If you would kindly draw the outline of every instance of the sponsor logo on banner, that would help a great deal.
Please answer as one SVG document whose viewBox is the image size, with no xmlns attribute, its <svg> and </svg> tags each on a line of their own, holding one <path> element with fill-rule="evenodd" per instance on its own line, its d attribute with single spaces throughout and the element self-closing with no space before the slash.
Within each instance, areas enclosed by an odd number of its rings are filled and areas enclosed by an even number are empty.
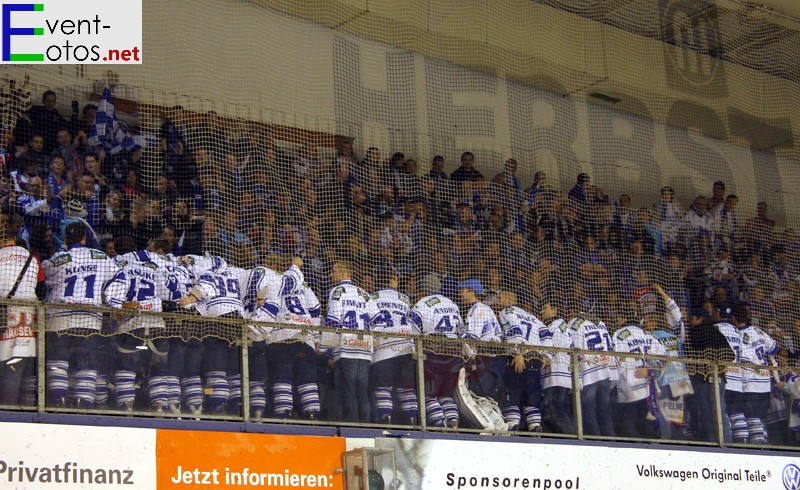
<svg viewBox="0 0 800 490">
<path fill-rule="evenodd" d="M 395 488 L 475 489 L 483 488 L 534 489 L 639 489 L 644 488 L 673 489 L 695 488 L 752 490 L 757 489 L 773 489 L 800 490 L 800 467 L 793 463 L 796 458 L 773 454 L 758 455 L 729 452 L 701 452 L 689 450 L 634 448 L 583 445 L 407 439 L 378 439 L 375 444 L 382 449 L 394 449 L 397 463 L 397 480 Z M 384 472 L 384 481 L 391 481 L 391 474 Z"/>
<path fill-rule="evenodd" d="M 159 430 L 157 437 L 157 474 L 158 488 L 199 488 L 232 489 L 255 487 L 279 489 L 286 488 L 322 488 L 343 489 L 342 477 L 337 471 L 341 466 L 341 457 L 345 450 L 344 438 L 233 433 L 178 431 Z"/>
<path fill-rule="evenodd" d="M 138 429 L 11 423 L 3 423 L 3 436 L 0 440 L 0 488 L 12 488 L 21 490 L 58 488 L 63 489 L 109 489 L 156 488 L 155 473 L 155 447 L 156 431 L 151 429 Z"/>
<path fill-rule="evenodd" d="M 789 464 L 784 467 L 782 474 L 782 478 L 783 484 L 786 490 L 796 490 L 800 489 L 800 469 L 797 465 L 793 464 Z"/>
</svg>

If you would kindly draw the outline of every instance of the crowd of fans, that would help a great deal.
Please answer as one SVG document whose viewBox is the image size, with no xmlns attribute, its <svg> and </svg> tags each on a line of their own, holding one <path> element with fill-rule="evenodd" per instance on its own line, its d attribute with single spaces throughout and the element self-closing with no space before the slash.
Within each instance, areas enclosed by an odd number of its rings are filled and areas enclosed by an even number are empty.
<svg viewBox="0 0 800 490">
<path fill-rule="evenodd" d="M 62 247 L 65 225 L 82 219 L 93 230 L 87 242 L 115 257 L 115 238 L 131 235 L 142 250 L 155 238 L 167 239 L 175 256 L 207 253 L 249 270 L 273 254 L 303 257 L 307 285 L 324 301 L 331 289 L 331 265 L 343 260 L 355 265 L 353 280 L 369 293 L 376 290 L 375 278 L 390 272 L 399 279 L 398 289 L 414 300 L 423 296 L 420 284 L 436 282 L 444 295 L 459 303 L 459 285 L 472 278 L 481 281 L 484 304 L 497 307 L 501 291 L 514 292 L 520 307 L 538 314 L 544 304 L 557 299 L 570 311 L 590 312 L 614 330 L 631 320 L 630 311 L 659 284 L 684 312 L 723 310 L 741 301 L 748 302 L 753 324 L 768 332 L 793 354 L 800 314 L 797 307 L 800 249 L 794 230 L 778 230 L 765 202 L 759 202 L 752 218 L 739 219 L 738 196 L 728 193 L 722 180 L 714 183 L 709 196 L 697 196 L 686 210 L 668 185 L 647 206 L 634 207 L 628 195 L 609 197 L 582 172 L 567 193 L 549 184 L 544 170 L 537 171 L 528 187 L 517 177 L 518 161 L 508 158 L 499 173 L 487 179 L 471 151 L 462 153 L 459 166 L 448 175 L 444 158 L 434 155 L 429 173 L 420 175 L 417 162 L 396 151 L 387 160 L 377 147 L 368 148 L 363 158 L 356 157 L 351 141 L 340 142 L 335 158 L 323 158 L 319 143 L 309 142 L 297 156 L 280 149 L 268 127 L 238 123 L 235 128 L 212 112 L 198 117 L 178 107 L 165 111 L 159 126 L 137 128 L 142 144 L 125 149 L 91 142 L 98 106 L 73 104 L 72 117 L 62 117 L 55 92 L 45 91 L 41 104 L 31 107 L 25 84 L 7 81 L 0 94 L 4 101 L 0 147 L 0 205 L 13 212 L 9 229 L 42 262 Z"/>
</svg>

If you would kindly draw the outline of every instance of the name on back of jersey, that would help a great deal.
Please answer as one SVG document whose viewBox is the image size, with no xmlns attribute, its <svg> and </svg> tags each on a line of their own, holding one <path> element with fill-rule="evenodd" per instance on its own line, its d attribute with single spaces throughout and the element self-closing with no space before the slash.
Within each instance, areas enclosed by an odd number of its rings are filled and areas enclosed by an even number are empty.
<svg viewBox="0 0 800 490">
<path fill-rule="evenodd" d="M 401 303 L 392 302 L 388 301 L 378 301 L 376 303 L 379 309 L 384 310 L 403 310 L 409 306 Z"/>
<path fill-rule="evenodd" d="M 365 309 L 366 307 L 366 301 L 360 301 L 348 299 L 346 299 L 342 301 L 342 305 L 345 306 L 351 306 L 356 308 Z M 334 299 L 336 299 L 335 296 Z"/>
<path fill-rule="evenodd" d="M 434 308 L 433 313 L 436 314 L 453 314 L 460 315 L 460 312 L 457 307 L 454 307 L 450 306 L 452 307 Z M 437 303 L 439 302 L 437 299 Z"/>
<path fill-rule="evenodd" d="M 159 281 L 159 273 L 155 270 L 151 269 L 149 270 L 137 268 L 129 268 L 124 272 L 129 276 L 134 277 L 138 277 L 154 281 Z M 145 265 L 144 263 L 140 265 Z"/>
<path fill-rule="evenodd" d="M 84 265 L 80 265 L 72 267 L 66 269 L 66 275 L 72 275 L 81 273 L 92 272 L 97 272 L 99 267 L 95 264 L 86 264 Z"/>
</svg>

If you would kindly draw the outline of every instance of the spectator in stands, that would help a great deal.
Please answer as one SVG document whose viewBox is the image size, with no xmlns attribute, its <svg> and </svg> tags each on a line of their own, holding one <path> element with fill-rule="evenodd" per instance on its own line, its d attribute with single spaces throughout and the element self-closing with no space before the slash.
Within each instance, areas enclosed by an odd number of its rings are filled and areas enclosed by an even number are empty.
<svg viewBox="0 0 800 490">
<path fill-rule="evenodd" d="M 708 200 L 707 207 L 710 212 L 712 212 L 720 205 L 724 203 L 725 197 L 725 183 L 722 181 L 717 181 L 713 183 L 712 192 L 712 196 Z"/>
<path fill-rule="evenodd" d="M 141 197 L 137 197 L 130 203 L 130 214 L 128 220 L 129 234 L 133 236 L 137 244 L 137 249 L 141 250 L 146 248 L 150 240 L 160 235 L 161 228 L 154 228 L 154 220 L 148 218 L 148 201 Z"/>
<path fill-rule="evenodd" d="M 712 227 L 713 231 L 714 244 L 715 250 L 724 247 L 732 250 L 737 240 L 736 235 L 738 232 L 738 218 L 735 209 L 738 202 L 738 197 L 733 194 L 729 194 L 722 205 L 718 205 L 711 211 L 713 223 Z"/>
<path fill-rule="evenodd" d="M 504 162 L 504 171 L 495 175 L 492 181 L 502 186 L 507 186 L 511 188 L 515 191 L 513 195 L 518 202 L 522 189 L 521 181 L 516 175 L 518 164 L 516 160 L 511 157 Z"/>
<path fill-rule="evenodd" d="M 103 209 L 101 210 L 102 215 L 98 231 L 103 234 L 113 237 L 125 232 L 130 221 L 127 210 L 125 208 L 125 203 L 124 198 L 121 192 L 117 190 L 111 190 L 106 196 Z"/>
<path fill-rule="evenodd" d="M 96 155 L 92 154 L 86 154 L 83 159 L 83 163 L 84 175 L 88 175 L 94 179 L 95 193 L 100 197 L 104 197 L 112 187 L 109 181 L 101 172 L 101 167 Z"/>
<path fill-rule="evenodd" d="M 83 174 L 82 159 L 80 148 L 80 144 L 85 144 L 86 140 L 85 134 L 81 134 L 73 139 L 69 130 L 65 128 L 58 131 L 56 140 L 57 144 L 55 149 L 52 151 L 52 155 L 60 155 L 64 158 L 68 173 L 71 173 L 77 177 Z"/>
<path fill-rule="evenodd" d="M 379 171 L 381 154 L 379 149 L 375 147 L 370 147 L 361 163 L 356 166 L 354 174 L 351 177 L 351 184 L 357 184 L 368 194 L 372 196 L 376 196 L 380 187 Z"/>
<path fill-rule="evenodd" d="M 151 197 L 159 201 L 161 209 L 165 211 L 171 209 L 175 203 L 178 197 L 177 186 L 175 181 L 169 179 L 165 173 L 159 177 L 155 193 Z"/>
<path fill-rule="evenodd" d="M 687 277 L 687 286 L 692 307 L 696 307 L 701 304 L 707 287 L 704 272 L 715 259 L 715 257 L 708 234 L 701 232 L 689 251 L 687 262 L 689 269 L 689 273 Z"/>
<path fill-rule="evenodd" d="M 200 199 L 195 198 L 195 210 L 199 212 L 206 213 L 216 212 L 220 210 L 223 203 L 224 187 L 222 182 L 215 179 L 214 174 L 208 170 L 200 174 L 199 181 L 202 192 Z"/>
<path fill-rule="evenodd" d="M 578 214 L 578 219 L 585 219 L 588 209 L 587 205 L 588 199 L 588 190 L 590 186 L 590 178 L 588 174 L 584 173 L 579 173 L 576 183 L 569 192 L 568 195 L 569 200 L 573 203 Z"/>
<path fill-rule="evenodd" d="M 18 84 L 17 80 L 6 76 L 0 86 L 0 127 L 3 133 L 0 141 L 2 148 L 0 162 L 7 173 L 14 152 L 11 145 L 13 141 L 26 142 L 30 140 L 33 135 L 31 124 L 27 116 L 31 107 L 31 96 L 29 88 L 30 78 L 26 72 L 23 84 Z"/>
<path fill-rule="evenodd" d="M 772 292 L 771 302 L 775 312 L 776 320 L 780 326 L 785 326 L 794 324 L 791 315 L 792 307 L 798 292 L 798 275 L 796 271 L 790 271 L 789 266 L 788 258 L 784 248 L 780 247 L 776 247 L 773 251 L 774 257 L 774 261 L 771 269 L 772 281 L 774 288 Z"/>
<path fill-rule="evenodd" d="M 476 182 L 480 179 L 484 179 L 482 175 L 478 170 L 474 168 L 474 164 L 475 158 L 473 152 L 466 151 L 461 156 L 461 166 L 451 174 L 451 179 L 456 182 Z"/>
<path fill-rule="evenodd" d="M 583 284 L 585 289 L 590 292 L 597 292 L 610 288 L 611 267 L 604 259 L 597 249 L 597 240 L 593 237 L 586 237 L 578 265 L 581 275 Z"/>
<path fill-rule="evenodd" d="M 705 280 L 708 285 L 706 297 L 710 297 L 714 288 L 721 287 L 725 289 L 727 296 L 733 298 L 738 296 L 735 283 L 738 273 L 731 260 L 730 251 L 722 247 L 717 253 L 717 259 L 709 264 L 704 271 Z"/>
<path fill-rule="evenodd" d="M 85 174 L 77 180 L 77 185 L 69 195 L 68 200 L 64 203 L 65 212 L 65 216 L 71 218 L 80 218 L 85 219 L 92 228 L 96 229 L 100 223 L 101 215 L 100 202 L 99 195 L 96 189 L 95 182 L 95 178 L 89 174 Z"/>
<path fill-rule="evenodd" d="M 186 178 L 184 173 L 188 162 L 187 156 L 188 151 L 185 139 L 174 120 L 184 109 L 180 106 L 174 106 L 163 115 L 160 131 L 160 149 L 162 153 L 162 159 L 164 167 L 164 173 L 176 179 Z"/>
<path fill-rule="evenodd" d="M 20 192 L 27 190 L 28 183 L 33 177 L 37 176 L 37 162 L 27 155 L 24 155 L 17 161 L 18 169 L 10 172 L 10 177 L 12 180 L 15 191 Z"/>
<path fill-rule="evenodd" d="M 679 244 L 681 225 L 684 215 L 679 203 L 675 200 L 674 190 L 669 186 L 665 186 L 661 189 L 660 196 L 660 200 L 653 205 L 653 222 L 660 231 L 663 246 L 668 252 Z"/>
<path fill-rule="evenodd" d="M 444 168 L 445 163 L 444 158 L 440 155 L 435 155 L 432 160 L 432 167 L 429 172 L 428 176 L 435 181 L 448 179 L 448 175 L 445 173 Z"/>
<path fill-rule="evenodd" d="M 42 101 L 43 105 L 32 107 L 29 112 L 29 116 L 35 133 L 40 134 L 44 136 L 44 151 L 49 153 L 57 148 L 57 134 L 61 129 L 66 127 L 67 121 L 60 114 L 57 108 L 57 96 L 52 90 L 48 90 L 42 96 Z"/>
<path fill-rule="evenodd" d="M 681 258 L 677 253 L 671 253 L 668 257 L 663 276 L 663 282 L 664 288 L 669 297 L 673 298 L 680 307 L 689 309 L 689 301 L 688 292 L 686 288 L 686 278 L 689 272 L 688 268 Z"/>
<path fill-rule="evenodd" d="M 82 132 L 87 135 L 90 134 L 92 126 L 94 123 L 98 108 L 97 105 L 89 103 L 85 105 L 82 109 L 81 117 L 78 119 L 77 114 L 73 113 L 73 117 L 69 124 L 69 128 L 73 135 Z M 73 109 L 77 109 L 77 102 L 73 100 Z"/>
<path fill-rule="evenodd" d="M 771 301 L 765 296 L 764 291 L 761 287 L 754 287 L 751 291 L 748 300 L 750 307 L 753 325 L 760 328 L 765 328 L 776 321 Z"/>
<path fill-rule="evenodd" d="M 629 238 L 633 230 L 633 224 L 636 220 L 637 215 L 635 210 L 631 208 L 631 197 L 627 194 L 622 194 L 614 204 L 613 208 L 612 229 L 612 236 L 618 248 L 622 248 L 622 244 L 630 243 Z"/>
<path fill-rule="evenodd" d="M 690 209 L 686 212 L 682 226 L 682 242 L 687 249 L 691 248 L 693 244 L 701 234 L 711 237 L 713 222 L 713 218 L 707 209 L 707 198 L 701 195 L 696 197 Z"/>
<path fill-rule="evenodd" d="M 400 192 L 401 176 L 405 171 L 406 160 L 405 155 L 401 152 L 395 152 L 392 156 L 387 167 L 382 171 L 381 180 L 382 185 L 391 187 L 395 192 L 396 195 Z"/>
<path fill-rule="evenodd" d="M 35 134 L 28 143 L 24 154 L 37 162 L 37 174 L 42 175 L 46 175 L 49 170 L 49 165 L 51 161 L 49 154 L 44 151 L 44 140 L 43 136 L 39 134 Z"/>
<path fill-rule="evenodd" d="M 301 181 L 312 176 L 317 171 L 321 165 L 318 155 L 317 146 L 315 142 L 308 140 L 299 152 L 298 156 L 293 160 L 293 177 Z"/>
<path fill-rule="evenodd" d="M 747 220 L 745 226 L 745 239 L 747 243 L 749 253 L 769 253 L 774 243 L 774 238 L 773 234 L 775 226 L 775 221 L 767 216 L 768 208 L 767 203 L 762 201 L 757 204 L 757 215 Z"/>
<path fill-rule="evenodd" d="M 65 199 L 67 199 L 73 188 L 73 181 L 67 174 L 63 158 L 57 155 L 52 157 L 51 156 L 50 168 L 45 180 L 45 184 L 49 187 L 52 195 L 55 196 L 60 196 Z"/>
<path fill-rule="evenodd" d="M 18 236 L 26 242 L 30 244 L 30 235 L 32 227 L 38 223 L 45 224 L 53 228 L 58 226 L 64 214 L 64 209 L 62 200 L 58 197 L 53 197 L 48 186 L 45 186 L 40 176 L 33 176 L 26 186 L 27 190 L 18 194 L 16 198 L 16 207 L 24 219 L 25 227 L 20 231 Z"/>
<path fill-rule="evenodd" d="M 528 207 L 530 207 L 538 194 L 545 184 L 546 178 L 546 172 L 539 170 L 534 175 L 534 179 L 532 184 L 524 191 L 528 196 Z"/>
<path fill-rule="evenodd" d="M 172 245 L 175 252 L 180 251 L 180 255 L 194 254 L 198 255 L 202 253 L 202 224 L 201 220 L 196 219 L 186 201 L 182 200 L 177 200 L 174 205 L 168 219 L 168 226 L 173 226 L 176 242 Z"/>
<path fill-rule="evenodd" d="M 658 226 L 654 226 L 651 222 L 651 211 L 643 207 L 636 212 L 636 218 L 633 222 L 633 224 L 629 238 L 630 242 L 637 241 L 641 242 L 643 249 L 649 254 L 661 252 L 662 242 L 663 238 L 662 231 Z"/>
<path fill-rule="evenodd" d="M 748 257 L 747 262 L 741 270 L 739 289 L 743 299 L 748 301 L 753 288 L 760 288 L 767 297 L 771 297 L 773 291 L 775 286 L 775 279 L 772 275 L 769 269 L 764 266 L 761 253 L 753 253 Z"/>
<path fill-rule="evenodd" d="M 421 178 L 417 173 L 417 162 L 412 159 L 407 159 L 405 163 L 404 172 L 398 176 L 399 182 L 399 191 L 400 195 L 408 199 L 414 198 L 422 194 L 422 182 Z"/>
</svg>

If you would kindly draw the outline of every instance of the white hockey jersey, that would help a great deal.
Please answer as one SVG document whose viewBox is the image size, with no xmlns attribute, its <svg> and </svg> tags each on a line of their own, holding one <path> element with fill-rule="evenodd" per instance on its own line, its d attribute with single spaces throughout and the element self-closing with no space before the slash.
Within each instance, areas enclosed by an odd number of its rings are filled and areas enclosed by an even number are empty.
<svg viewBox="0 0 800 490">
<path fill-rule="evenodd" d="M 342 281 L 339 285 L 333 288 L 329 296 L 326 326 L 340 329 L 333 348 L 333 358 L 335 362 L 341 358 L 372 360 L 373 344 L 373 337 L 360 332 L 367 332 L 372 328 L 374 321 L 379 313 L 375 304 L 367 292 L 348 281 Z"/>
<path fill-rule="evenodd" d="M 715 325 L 718 330 L 724 335 L 735 355 L 734 363 L 741 363 L 743 347 L 742 338 L 738 329 L 732 324 L 725 322 L 720 322 Z M 743 376 L 741 368 L 734 366 L 728 366 L 725 370 L 725 389 L 730 391 L 739 392 L 743 392 Z"/>
<path fill-rule="evenodd" d="M 43 263 L 47 287 L 46 302 L 101 306 L 105 305 L 104 291 L 107 284 L 120 270 L 117 264 L 103 252 L 80 245 L 75 245 L 67 251 L 59 253 Z M 97 312 L 77 312 L 73 310 L 52 308 L 47 311 L 47 330 L 58 331 L 70 328 L 83 328 L 97 330 L 101 328 L 102 314 Z"/>
<path fill-rule="evenodd" d="M 0 363 L 15 357 L 36 357 L 36 345 L 34 328 L 35 308 L 26 306 L 9 305 L 7 309 L 7 317 L 0 320 L 5 328 L 0 335 Z M 6 298 L 16 282 L 30 254 L 26 249 L 15 245 L 0 247 L 0 268 L 3 272 L 0 276 L 0 297 Z M 32 257 L 29 266 L 21 280 L 12 299 L 36 301 L 37 299 L 35 292 L 37 282 L 44 278 L 39 262 L 36 258 Z"/>
<path fill-rule="evenodd" d="M 541 383 L 542 389 L 554 387 L 572 388 L 572 379 L 570 355 L 565 352 L 552 352 L 548 355 L 550 362 L 543 364 L 541 371 Z M 563 348 L 572 349 L 574 346 L 567 322 L 562 319 L 555 319 L 547 326 L 545 330 L 541 330 L 539 334 L 542 345 Z"/>
<path fill-rule="evenodd" d="M 540 320 L 530 313 L 517 306 L 510 306 L 500 311 L 499 320 L 503 334 L 503 338 L 506 343 L 515 344 L 531 345 L 533 346 L 542 345 L 540 338 L 540 331 L 547 328 Z"/>
<path fill-rule="evenodd" d="M 442 336 L 453 339 L 460 338 L 464 329 L 463 322 L 460 311 L 457 305 L 448 298 L 442 295 L 435 294 L 420 299 L 413 307 L 409 316 L 411 320 L 419 329 L 423 335 L 431 335 Z"/>
<path fill-rule="evenodd" d="M 653 367 L 651 362 L 639 357 L 627 357 L 619 359 L 619 380 L 617 386 L 617 400 L 621 403 L 628 403 L 645 399 L 650 393 L 648 377 L 636 378 L 636 371 L 641 368 L 648 368 Z M 656 337 L 636 325 L 629 325 L 618 330 L 613 334 L 614 348 L 615 352 L 637 354 L 668 355 L 666 349 Z"/>
<path fill-rule="evenodd" d="M 303 272 L 296 265 L 292 265 L 283 275 L 277 301 L 279 306 L 278 313 L 273 321 L 283 324 L 304 326 L 306 330 L 291 328 L 273 328 L 267 340 L 270 343 L 302 340 L 314 349 L 320 335 L 316 331 L 306 329 L 310 327 L 319 327 L 321 323 L 321 306 L 316 294 L 305 284 Z"/>
<path fill-rule="evenodd" d="M 760 329 L 751 325 L 738 329 L 742 339 L 742 350 L 740 362 L 750 364 L 762 365 L 766 366 L 770 364 L 769 356 L 776 355 L 779 349 L 779 344 L 766 333 Z M 771 374 L 770 370 L 750 369 L 745 368 L 743 371 L 743 392 L 748 393 L 769 393 L 771 390 Z"/>
<path fill-rule="evenodd" d="M 465 325 L 464 338 L 491 342 L 502 342 L 502 331 L 500 325 L 494 312 L 490 307 L 480 302 L 476 302 L 471 306 L 466 318 Z"/>
<path fill-rule="evenodd" d="M 569 328 L 575 349 L 609 352 L 613 350 L 612 340 L 605 326 L 601 322 L 597 324 L 582 318 L 575 318 L 569 322 Z M 612 380 L 616 375 L 611 373 L 615 366 L 615 360 L 607 355 L 600 354 L 596 355 L 580 355 L 579 360 L 582 388 L 603 380 Z"/>
<path fill-rule="evenodd" d="M 410 299 L 406 295 L 390 289 L 382 289 L 371 297 L 379 312 L 372 330 L 388 333 L 410 335 L 420 335 L 420 328 L 408 318 L 411 311 Z M 391 337 L 378 337 L 373 358 L 373 363 L 403 355 L 413 354 L 415 350 L 414 340 L 409 338 Z"/>
<path fill-rule="evenodd" d="M 134 253 L 115 258 L 115 261 L 121 270 L 109 283 L 106 292 L 108 305 L 117 308 L 121 308 L 124 302 L 138 302 L 138 310 L 157 312 L 162 312 L 162 301 L 170 299 L 169 280 L 169 273 L 166 268 L 150 260 L 150 256 Z M 144 328 L 165 328 L 165 323 L 162 317 L 151 315 L 136 315 L 120 323 L 117 332 L 122 333 Z M 143 257 L 146 261 L 140 261 Z"/>
<path fill-rule="evenodd" d="M 241 288 L 238 275 L 235 271 L 229 269 L 224 260 L 218 257 L 212 257 L 213 265 L 199 276 L 192 290 L 202 305 L 198 305 L 198 310 L 202 315 L 210 317 L 219 317 L 231 313 L 237 313 L 244 318 L 244 309 L 241 297 Z"/>
</svg>

